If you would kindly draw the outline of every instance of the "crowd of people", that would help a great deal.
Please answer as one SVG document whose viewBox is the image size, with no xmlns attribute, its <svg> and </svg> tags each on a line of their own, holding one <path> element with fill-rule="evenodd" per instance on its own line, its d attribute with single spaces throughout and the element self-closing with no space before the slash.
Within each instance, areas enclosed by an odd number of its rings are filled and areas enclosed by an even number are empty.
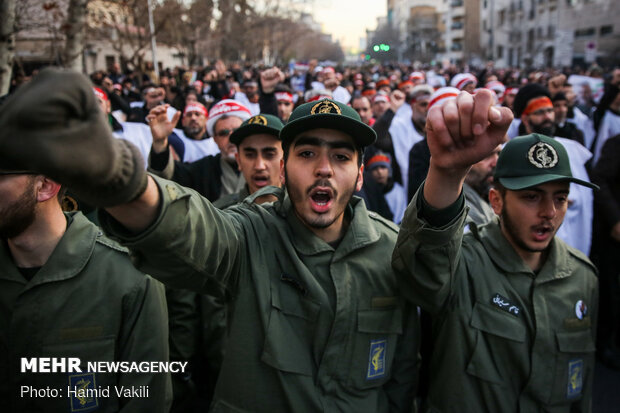
<svg viewBox="0 0 620 413">
<path fill-rule="evenodd" d="M 595 353 L 609 368 L 620 369 L 620 69 L 522 71 L 515 69 L 410 66 L 403 64 L 344 67 L 320 66 L 318 61 L 278 68 L 218 61 L 205 68 L 177 68 L 140 75 L 114 67 L 85 76 L 48 69 L 16 86 L 0 103 L 0 206 L 2 337 L 0 396 L 16 411 L 32 411 L 36 406 L 61 412 L 67 403 L 119 411 L 283 411 L 412 412 L 418 406 L 430 411 L 590 411 Z M 42 379 L 19 373 L 19 356 L 79 356 L 84 360 L 172 360 L 189 362 L 183 374 L 123 375 L 115 377 L 85 372 L 82 381 L 152 387 L 148 399 L 42 400 L 21 397 L 15 389 Z M 76 384 L 57 373 L 47 384 Z"/>
</svg>

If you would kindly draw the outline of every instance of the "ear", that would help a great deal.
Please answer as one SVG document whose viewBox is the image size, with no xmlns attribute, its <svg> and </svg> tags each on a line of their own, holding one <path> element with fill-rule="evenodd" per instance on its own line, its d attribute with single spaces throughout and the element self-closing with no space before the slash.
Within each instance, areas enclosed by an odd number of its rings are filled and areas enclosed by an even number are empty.
<svg viewBox="0 0 620 413">
<path fill-rule="evenodd" d="M 523 124 L 525 128 L 527 133 L 532 133 L 529 121 L 528 115 L 522 114 L 520 118 L 522 124 Z"/>
<path fill-rule="evenodd" d="M 238 170 L 241 171 L 240 160 L 239 151 L 238 151 L 234 153 L 235 157 L 235 158 L 237 165 Z"/>
<path fill-rule="evenodd" d="M 37 192 L 37 202 L 44 202 L 56 197 L 61 187 L 61 185 L 44 176 L 38 176 L 36 179 L 35 188 Z"/>
<path fill-rule="evenodd" d="M 284 159 L 280 159 L 280 180 L 283 185 L 285 184 L 285 180 L 284 163 Z"/>
<path fill-rule="evenodd" d="M 500 216 L 503 206 L 503 202 L 504 202 L 503 198 L 501 194 L 497 189 L 493 188 L 491 188 L 488 195 L 489 199 L 489 202 L 492 208 L 496 215 Z"/>
<path fill-rule="evenodd" d="M 358 176 L 356 184 L 356 192 L 359 192 L 361 189 L 363 185 L 363 178 L 364 164 L 362 164 L 359 169 L 358 172 Z"/>
</svg>

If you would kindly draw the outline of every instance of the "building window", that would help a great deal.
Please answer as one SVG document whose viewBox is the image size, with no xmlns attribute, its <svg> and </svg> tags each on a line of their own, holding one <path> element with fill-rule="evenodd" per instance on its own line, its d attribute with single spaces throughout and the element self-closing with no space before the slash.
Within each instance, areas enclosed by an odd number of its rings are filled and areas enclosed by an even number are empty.
<svg viewBox="0 0 620 413">
<path fill-rule="evenodd" d="M 600 29 L 600 36 L 605 36 L 613 34 L 613 25 L 607 25 L 605 26 L 601 26 Z"/>
<path fill-rule="evenodd" d="M 548 36 L 549 38 L 553 38 L 555 35 L 555 27 L 551 25 L 551 26 L 548 27 Z"/>
<path fill-rule="evenodd" d="M 596 29 L 593 27 L 588 28 L 575 30 L 575 36 L 576 38 L 583 37 L 587 37 L 592 36 L 595 34 L 595 30 Z"/>
<path fill-rule="evenodd" d="M 497 58 L 499 59 L 503 58 L 503 46 L 499 45 L 497 47 Z"/>
<path fill-rule="evenodd" d="M 116 60 L 114 55 L 107 55 L 106 54 L 105 59 L 106 68 L 109 69 L 112 67 Z"/>
</svg>

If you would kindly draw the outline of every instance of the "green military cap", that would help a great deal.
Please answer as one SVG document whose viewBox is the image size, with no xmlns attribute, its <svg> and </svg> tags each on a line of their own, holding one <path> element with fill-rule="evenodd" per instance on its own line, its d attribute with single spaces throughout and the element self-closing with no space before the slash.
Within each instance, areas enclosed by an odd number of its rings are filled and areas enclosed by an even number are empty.
<svg viewBox="0 0 620 413">
<path fill-rule="evenodd" d="M 555 139 L 539 134 L 531 134 L 517 137 L 508 142 L 501 151 L 496 166 L 494 179 L 507 189 L 514 190 L 520 190 L 553 181 L 566 180 L 595 189 L 599 189 L 596 185 L 573 177 L 570 167 L 569 157 L 563 145 Z"/>
<path fill-rule="evenodd" d="M 376 134 L 374 130 L 361 121 L 361 119 L 355 110 L 348 106 L 330 99 L 323 99 L 317 102 L 309 102 L 301 105 L 292 112 L 288 122 L 283 128 L 280 134 L 283 144 L 292 142 L 296 136 L 305 131 L 312 129 L 322 128 L 339 130 L 351 136 L 358 147 L 365 147 L 374 143 L 376 139 Z"/>
<path fill-rule="evenodd" d="M 238 145 L 248 136 L 258 134 L 270 134 L 279 139 L 280 132 L 283 127 L 283 124 L 279 118 L 275 116 L 267 114 L 260 114 L 249 118 L 242 123 L 240 127 L 233 132 L 230 137 L 230 140 L 233 144 Z"/>
</svg>

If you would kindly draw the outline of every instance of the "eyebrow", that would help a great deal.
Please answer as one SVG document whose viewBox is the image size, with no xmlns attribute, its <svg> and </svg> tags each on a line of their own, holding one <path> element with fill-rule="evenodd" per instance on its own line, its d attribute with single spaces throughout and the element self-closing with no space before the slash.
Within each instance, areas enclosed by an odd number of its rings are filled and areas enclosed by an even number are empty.
<svg viewBox="0 0 620 413">
<path fill-rule="evenodd" d="M 519 191 L 519 192 L 523 192 L 530 191 L 540 193 L 547 193 L 544 190 L 537 187 L 534 187 L 530 188 L 526 188 Z M 567 194 L 570 192 L 569 189 L 563 190 L 564 189 L 553 192 L 553 195 L 560 194 Z"/>
<path fill-rule="evenodd" d="M 352 143 L 345 141 L 335 141 L 329 142 L 323 139 L 316 137 L 307 136 L 305 137 L 301 137 L 296 141 L 294 143 L 294 147 L 306 145 L 313 146 L 326 146 L 332 149 L 348 149 L 355 152 L 355 147 Z"/>
<path fill-rule="evenodd" d="M 266 147 L 260 148 L 261 153 L 262 152 L 268 151 L 270 152 L 275 151 L 278 149 L 274 146 L 270 147 Z M 243 151 L 254 152 L 259 152 L 259 149 L 249 146 L 250 147 L 245 147 L 242 149 Z"/>
</svg>

